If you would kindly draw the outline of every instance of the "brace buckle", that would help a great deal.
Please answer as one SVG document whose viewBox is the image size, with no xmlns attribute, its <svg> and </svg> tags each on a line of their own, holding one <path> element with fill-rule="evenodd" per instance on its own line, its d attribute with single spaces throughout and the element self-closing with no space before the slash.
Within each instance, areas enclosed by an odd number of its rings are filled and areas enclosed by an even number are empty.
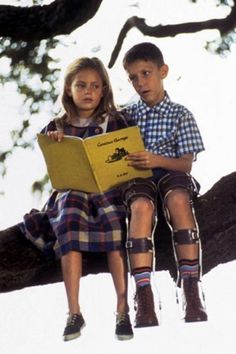
<svg viewBox="0 0 236 354">
<path fill-rule="evenodd" d="M 133 244 L 132 240 L 127 240 L 125 244 L 125 247 L 126 249 L 133 248 Z"/>
</svg>

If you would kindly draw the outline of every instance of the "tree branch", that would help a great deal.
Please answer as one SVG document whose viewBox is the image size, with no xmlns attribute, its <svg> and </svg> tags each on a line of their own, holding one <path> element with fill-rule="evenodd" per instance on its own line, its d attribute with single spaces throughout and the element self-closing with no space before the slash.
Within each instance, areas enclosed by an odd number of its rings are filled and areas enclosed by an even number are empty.
<svg viewBox="0 0 236 354">
<path fill-rule="evenodd" d="M 213 19 L 205 21 L 197 22 L 191 22 L 172 25 L 168 25 L 148 26 L 145 22 L 145 18 L 140 18 L 135 16 L 128 19 L 121 30 L 119 35 L 108 65 L 109 68 L 113 67 L 117 58 L 119 54 L 124 40 L 128 32 L 135 26 L 143 35 L 148 36 L 160 38 L 167 37 L 173 37 L 179 34 L 188 33 L 195 33 L 204 30 L 219 30 L 221 36 L 226 34 L 233 30 L 236 26 L 236 1 L 234 0 L 234 6 L 233 6 L 230 14 L 226 18 L 220 19 Z"/>
<path fill-rule="evenodd" d="M 203 252 L 203 274 L 208 272 L 219 264 L 226 263 L 236 259 L 236 172 L 224 177 L 213 186 L 210 191 L 198 198 L 195 204 L 196 215 L 198 220 Z M 62 280 L 60 266 L 60 262 L 55 259 L 53 255 L 47 256 L 43 255 L 39 250 L 24 237 L 16 225 L 0 232 L 0 293 L 35 285 L 45 284 L 57 282 Z M 176 267 L 173 254 L 170 231 L 165 222 L 163 216 L 160 216 L 155 237 L 156 261 L 156 270 L 168 270 L 174 279 L 176 276 Z M 83 275 L 92 274 L 96 274 L 102 272 L 108 272 L 108 268 L 105 254 L 94 254 L 84 253 L 83 262 Z"/>
<path fill-rule="evenodd" d="M 4 5 L 0 5 L 0 36 L 5 37 L 10 37 L 16 40 L 23 40 L 28 41 L 45 39 L 60 35 L 68 34 L 85 23 L 92 18 L 93 18 L 101 4 L 102 0 L 54 0 L 51 4 L 42 6 L 20 7 Z"/>
</svg>

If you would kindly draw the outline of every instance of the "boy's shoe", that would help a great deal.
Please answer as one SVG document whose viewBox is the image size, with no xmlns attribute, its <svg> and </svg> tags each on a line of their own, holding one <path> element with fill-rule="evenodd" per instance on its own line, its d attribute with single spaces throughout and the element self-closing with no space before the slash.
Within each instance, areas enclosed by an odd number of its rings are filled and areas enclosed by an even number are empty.
<svg viewBox="0 0 236 354">
<path fill-rule="evenodd" d="M 81 329 L 85 326 L 85 322 L 83 317 L 82 314 L 70 314 L 67 320 L 67 323 L 64 331 L 63 336 L 64 341 L 68 341 L 79 337 L 81 334 Z"/>
<path fill-rule="evenodd" d="M 145 285 L 147 286 L 143 286 L 137 287 L 135 298 L 135 306 L 136 312 L 135 323 L 134 327 L 137 328 L 154 326 L 158 326 L 159 324 L 156 316 L 154 302 L 153 295 L 151 287 L 151 285 Z"/>
<path fill-rule="evenodd" d="M 133 332 L 130 320 L 129 314 L 125 313 L 118 313 L 116 316 L 116 325 L 115 334 L 118 340 L 128 340 L 133 338 Z"/>
<path fill-rule="evenodd" d="M 196 278 L 190 278 L 192 277 L 185 279 L 182 280 L 182 286 L 184 298 L 184 309 L 185 313 L 184 318 L 185 322 L 190 322 L 205 321 L 209 320 L 204 306 L 199 293 L 201 291 L 199 288 L 199 280 Z"/>
</svg>

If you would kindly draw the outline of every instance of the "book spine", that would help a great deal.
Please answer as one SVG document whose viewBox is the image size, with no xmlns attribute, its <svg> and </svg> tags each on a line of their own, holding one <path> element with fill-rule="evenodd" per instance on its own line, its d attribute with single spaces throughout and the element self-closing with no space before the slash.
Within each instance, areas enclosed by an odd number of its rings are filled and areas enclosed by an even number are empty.
<svg viewBox="0 0 236 354">
<path fill-rule="evenodd" d="M 83 143 L 84 148 L 86 152 L 86 155 L 88 159 L 90 168 L 91 168 L 92 175 L 95 183 L 99 192 L 101 193 L 103 192 L 100 182 L 99 184 L 99 180 L 96 174 L 95 169 L 93 165 L 92 159 L 90 155 L 89 150 L 87 147 L 86 142 L 86 140 L 84 140 Z"/>
</svg>

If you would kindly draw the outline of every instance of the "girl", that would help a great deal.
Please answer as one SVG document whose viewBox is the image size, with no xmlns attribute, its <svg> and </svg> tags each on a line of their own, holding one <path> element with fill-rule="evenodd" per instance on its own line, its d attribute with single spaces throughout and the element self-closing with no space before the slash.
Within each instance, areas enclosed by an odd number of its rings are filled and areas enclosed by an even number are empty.
<svg viewBox="0 0 236 354">
<path fill-rule="evenodd" d="M 116 335 L 119 340 L 129 339 L 133 337 L 133 333 L 128 312 L 127 293 L 127 272 L 124 248 L 125 232 L 125 219 L 126 213 L 122 202 L 119 198 L 119 189 L 113 189 L 103 194 L 97 194 L 71 190 L 53 192 L 42 212 L 33 211 L 25 216 L 21 228 L 26 237 L 42 248 L 48 246 L 48 242 L 42 239 L 42 226 L 48 225 L 55 236 L 54 251 L 61 260 L 62 273 L 68 301 L 69 315 L 63 336 L 65 341 L 79 337 L 85 324 L 81 311 L 79 301 L 79 289 L 82 272 L 82 252 L 107 252 L 108 265 L 112 276 L 117 296 Z M 64 134 L 78 136 L 83 138 L 127 127 L 133 123 L 117 112 L 114 104 L 112 91 L 108 75 L 100 59 L 83 57 L 74 61 L 67 69 L 65 77 L 62 99 L 62 103 L 65 112 L 62 116 L 51 121 L 42 131 L 52 139 L 59 142 L 63 139 Z"/>
</svg>

